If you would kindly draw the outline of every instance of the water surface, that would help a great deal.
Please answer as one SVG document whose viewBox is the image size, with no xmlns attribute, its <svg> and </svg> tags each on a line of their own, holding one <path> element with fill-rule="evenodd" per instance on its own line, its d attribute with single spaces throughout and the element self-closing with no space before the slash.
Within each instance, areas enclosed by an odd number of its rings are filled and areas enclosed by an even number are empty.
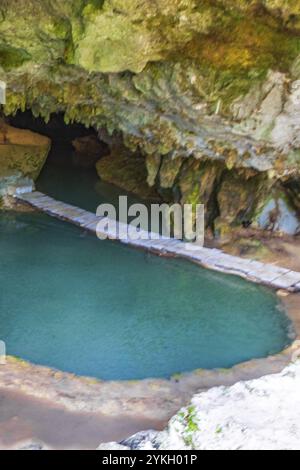
<svg viewBox="0 0 300 470">
<path fill-rule="evenodd" d="M 143 203 L 149 207 L 150 203 L 140 199 L 140 198 L 113 185 L 100 180 L 95 169 L 86 169 L 68 166 L 47 163 L 45 166 L 37 182 L 37 189 L 42 192 L 61 201 L 72 204 L 81 208 L 95 213 L 98 206 L 103 203 L 110 203 L 117 207 L 119 202 L 119 195 L 128 196 L 128 204 Z"/>
<path fill-rule="evenodd" d="M 207 271 L 184 261 L 159 258 L 113 242 L 102 242 L 73 226 L 37 213 L 27 214 L 0 213 L 0 249 L 1 253 L 0 274 L 0 338 L 7 342 L 8 354 L 19 356 L 30 361 L 78 374 L 93 376 L 104 379 L 139 379 L 149 377 L 168 377 L 175 373 L 201 368 L 229 367 L 246 360 L 263 357 L 281 351 L 289 342 L 290 322 L 279 310 L 276 297 L 271 291 L 237 278 Z"/>
</svg>

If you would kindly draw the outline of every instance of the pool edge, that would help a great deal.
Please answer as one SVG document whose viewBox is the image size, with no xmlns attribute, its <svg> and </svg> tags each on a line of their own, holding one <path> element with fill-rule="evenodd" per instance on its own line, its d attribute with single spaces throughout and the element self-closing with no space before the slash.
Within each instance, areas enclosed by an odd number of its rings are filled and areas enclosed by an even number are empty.
<svg viewBox="0 0 300 470">
<path fill-rule="evenodd" d="M 212 370 L 200 369 L 186 373 L 178 374 L 168 379 L 158 379 L 152 378 L 140 380 L 120 381 L 103 381 L 90 377 L 80 376 L 43 366 L 33 364 L 27 361 L 9 356 L 5 365 L 0 366 L 0 389 L 8 389 L 20 392 L 35 398 L 44 399 L 63 406 L 69 411 L 78 412 L 100 412 L 108 416 L 133 416 L 138 415 L 153 419 L 158 418 L 167 422 L 183 406 L 187 404 L 195 393 L 219 386 L 229 386 L 241 381 L 246 381 L 281 372 L 292 361 L 295 354 L 300 353 L 300 294 L 291 294 L 281 299 L 286 314 L 291 321 L 296 337 L 290 346 L 277 354 L 264 358 L 252 360 L 238 364 L 228 369 L 216 369 Z"/>
</svg>

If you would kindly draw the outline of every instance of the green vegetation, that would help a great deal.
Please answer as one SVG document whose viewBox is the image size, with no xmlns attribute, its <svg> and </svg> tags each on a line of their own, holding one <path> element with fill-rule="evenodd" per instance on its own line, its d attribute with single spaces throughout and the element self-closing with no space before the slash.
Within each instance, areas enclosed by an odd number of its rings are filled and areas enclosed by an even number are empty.
<svg viewBox="0 0 300 470">
<path fill-rule="evenodd" d="M 25 49 L 20 49 L 7 45 L 3 43 L 0 43 L 0 63 L 2 67 L 6 70 L 8 70 L 19 67 L 25 62 L 30 60 L 31 58 L 30 54 L 27 53 Z"/>
<path fill-rule="evenodd" d="M 197 416 L 197 411 L 195 406 L 191 405 L 185 410 L 178 413 L 177 417 L 180 423 L 183 427 L 183 438 L 186 446 L 194 448 L 194 442 L 193 438 L 195 432 L 199 431 L 199 420 Z"/>
</svg>

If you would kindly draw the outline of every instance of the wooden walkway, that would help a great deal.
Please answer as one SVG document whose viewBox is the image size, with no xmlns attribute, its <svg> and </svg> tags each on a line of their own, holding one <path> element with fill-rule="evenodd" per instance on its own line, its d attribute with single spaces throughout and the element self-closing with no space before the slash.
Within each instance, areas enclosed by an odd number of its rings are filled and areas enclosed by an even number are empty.
<svg viewBox="0 0 300 470">
<path fill-rule="evenodd" d="M 277 289 L 284 289 L 292 292 L 296 292 L 300 291 L 300 272 L 291 271 L 273 264 L 266 264 L 252 260 L 229 255 L 217 249 L 210 249 L 200 247 L 177 240 L 160 236 L 160 239 L 149 239 L 155 236 L 144 232 L 148 239 L 131 240 L 126 237 L 128 226 L 125 224 L 116 222 L 118 229 L 118 237 L 113 233 L 107 233 L 108 239 L 116 239 L 123 243 L 135 247 L 153 252 L 157 254 L 175 256 L 187 259 L 206 268 L 228 274 L 236 275 L 244 278 L 256 283 L 267 285 Z M 39 192 L 28 192 L 16 191 L 15 198 L 49 215 L 76 225 L 86 230 L 96 234 L 98 222 L 104 219 L 84 210 L 56 200 Z"/>
</svg>

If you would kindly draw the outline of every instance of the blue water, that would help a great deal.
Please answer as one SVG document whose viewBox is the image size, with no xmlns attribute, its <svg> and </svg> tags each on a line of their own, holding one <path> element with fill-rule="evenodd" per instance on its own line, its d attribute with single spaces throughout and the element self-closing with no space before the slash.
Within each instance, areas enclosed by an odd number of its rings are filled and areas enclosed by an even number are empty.
<svg viewBox="0 0 300 470">
<path fill-rule="evenodd" d="M 46 164 L 39 178 L 36 186 L 39 191 L 61 201 L 74 205 L 91 212 L 95 213 L 99 205 L 104 203 L 109 203 L 113 205 L 116 210 L 117 219 L 119 219 L 119 195 L 127 196 L 128 206 L 141 203 L 145 205 L 150 209 L 151 202 L 143 200 L 137 196 L 127 192 L 113 185 L 100 180 L 95 170 L 91 169 L 84 169 L 76 167 L 53 164 Z M 149 220 L 142 224 L 141 227 L 148 232 L 151 222 L 150 215 L 151 211 L 149 210 Z M 128 217 L 128 223 L 135 217 Z"/>
<path fill-rule="evenodd" d="M 120 194 L 128 197 L 128 204 L 142 203 L 149 206 L 150 204 L 132 194 L 120 189 L 113 185 L 100 180 L 95 170 L 91 169 L 85 169 L 67 166 L 60 166 L 53 164 L 47 164 L 44 168 L 37 182 L 37 189 L 42 192 L 61 201 L 69 203 L 95 213 L 98 206 L 103 203 L 112 203 L 117 209 Z"/>
<path fill-rule="evenodd" d="M 289 342 L 290 322 L 279 310 L 276 296 L 269 290 L 234 277 L 221 275 L 200 268 L 187 262 L 160 258 L 134 250 L 114 242 L 101 242 L 77 228 L 37 213 L 27 214 L 0 213 L 0 249 L 1 253 L 0 276 L 0 338 L 6 342 L 8 353 L 36 363 L 83 375 L 93 376 L 104 379 L 140 379 L 148 377 L 168 377 L 176 373 L 201 368 L 229 367 L 246 360 L 263 357 L 281 351 Z"/>
</svg>

